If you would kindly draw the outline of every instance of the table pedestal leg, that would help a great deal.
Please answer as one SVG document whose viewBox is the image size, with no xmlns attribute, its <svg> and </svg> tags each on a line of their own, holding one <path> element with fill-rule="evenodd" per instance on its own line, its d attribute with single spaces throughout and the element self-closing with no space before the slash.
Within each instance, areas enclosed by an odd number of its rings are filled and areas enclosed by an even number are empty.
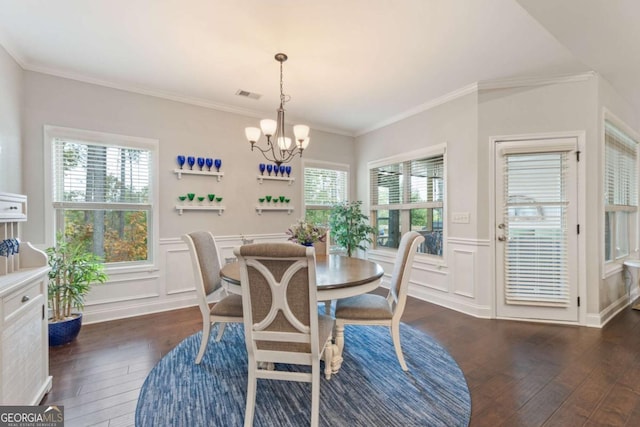
<svg viewBox="0 0 640 427">
<path fill-rule="evenodd" d="M 335 343 L 333 351 L 333 359 L 331 364 L 333 374 L 337 373 L 340 369 L 343 361 L 343 357 L 342 357 L 344 345 L 344 325 L 336 324 L 335 329 Z"/>
</svg>

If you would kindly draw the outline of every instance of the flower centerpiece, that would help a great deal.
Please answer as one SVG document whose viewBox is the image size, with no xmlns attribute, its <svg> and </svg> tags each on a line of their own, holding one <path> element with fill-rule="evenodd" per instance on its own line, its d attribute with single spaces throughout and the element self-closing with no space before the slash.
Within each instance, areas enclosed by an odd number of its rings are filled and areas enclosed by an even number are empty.
<svg viewBox="0 0 640 427">
<path fill-rule="evenodd" d="M 316 242 L 320 242 L 324 241 L 326 234 L 326 229 L 322 227 L 308 223 L 302 219 L 300 219 L 294 224 L 292 224 L 286 233 L 289 235 L 289 240 L 302 245 L 309 246 Z"/>
</svg>

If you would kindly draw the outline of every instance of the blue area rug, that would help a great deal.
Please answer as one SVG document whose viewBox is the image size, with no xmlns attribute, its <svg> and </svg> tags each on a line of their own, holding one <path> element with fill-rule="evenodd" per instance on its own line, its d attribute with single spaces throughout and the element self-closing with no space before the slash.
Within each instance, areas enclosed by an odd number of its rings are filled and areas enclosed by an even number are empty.
<svg viewBox="0 0 640 427">
<path fill-rule="evenodd" d="M 383 327 L 346 326 L 344 361 L 340 372 L 327 381 L 322 373 L 320 397 L 320 425 L 341 427 L 406 426 L 468 426 L 471 412 L 471 401 L 466 381 L 458 365 L 444 349 L 426 334 L 404 324 L 401 327 L 401 339 L 409 372 L 403 372 L 398 363 L 388 329 Z M 215 329 L 201 365 L 194 364 L 202 333 L 191 335 L 169 353 L 153 368 L 142 387 L 136 410 L 136 426 L 145 427 L 177 426 L 184 427 L 215 426 L 243 426 L 246 397 L 247 359 L 242 325 L 232 324 L 227 327 L 222 341 L 215 343 Z M 282 381 L 258 380 L 254 426 L 309 426 L 311 384 Z M 276 365 L 276 369 L 305 369 L 287 365 Z"/>
</svg>

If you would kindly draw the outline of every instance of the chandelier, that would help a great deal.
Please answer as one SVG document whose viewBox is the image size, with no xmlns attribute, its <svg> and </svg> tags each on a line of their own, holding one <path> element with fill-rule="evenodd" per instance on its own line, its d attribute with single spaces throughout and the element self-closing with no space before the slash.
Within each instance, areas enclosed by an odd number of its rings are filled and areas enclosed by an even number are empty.
<svg viewBox="0 0 640 427">
<path fill-rule="evenodd" d="M 245 135 L 251 145 L 251 150 L 258 149 L 268 161 L 272 162 L 279 166 L 283 163 L 288 163 L 298 154 L 302 157 L 302 152 L 308 147 L 309 141 L 309 126 L 303 125 L 294 125 L 293 130 L 295 138 L 295 144 L 292 145 L 292 140 L 285 133 L 285 115 L 284 104 L 290 100 L 290 96 L 283 93 L 283 64 L 288 58 L 286 54 L 282 53 L 276 53 L 275 58 L 280 64 L 280 105 L 277 111 L 277 120 L 266 119 L 260 120 L 260 128 L 254 127 L 249 127 L 245 128 Z M 266 147 L 264 148 L 257 144 L 262 132 L 266 138 Z"/>
</svg>

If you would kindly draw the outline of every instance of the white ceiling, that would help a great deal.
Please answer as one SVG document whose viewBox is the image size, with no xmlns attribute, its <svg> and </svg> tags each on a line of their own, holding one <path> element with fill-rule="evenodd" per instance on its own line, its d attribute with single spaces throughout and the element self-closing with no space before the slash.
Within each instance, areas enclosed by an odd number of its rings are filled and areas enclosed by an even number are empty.
<svg viewBox="0 0 640 427">
<path fill-rule="evenodd" d="M 0 42 L 23 68 L 259 116 L 274 116 L 279 94 L 277 51 L 290 56 L 284 67 L 284 91 L 293 98 L 286 106 L 288 120 L 306 122 L 317 128 L 333 130 L 348 134 L 359 134 L 415 108 L 475 82 L 507 78 L 566 75 L 598 70 L 624 93 L 640 101 L 640 87 L 638 30 L 617 25 L 604 5 L 617 5 L 614 15 L 636 25 L 640 9 L 636 0 L 303 0 L 0 0 Z M 235 95 L 238 88 L 264 95 L 258 100 L 242 98 Z M 622 42 L 611 49 L 610 41 Z"/>
</svg>

